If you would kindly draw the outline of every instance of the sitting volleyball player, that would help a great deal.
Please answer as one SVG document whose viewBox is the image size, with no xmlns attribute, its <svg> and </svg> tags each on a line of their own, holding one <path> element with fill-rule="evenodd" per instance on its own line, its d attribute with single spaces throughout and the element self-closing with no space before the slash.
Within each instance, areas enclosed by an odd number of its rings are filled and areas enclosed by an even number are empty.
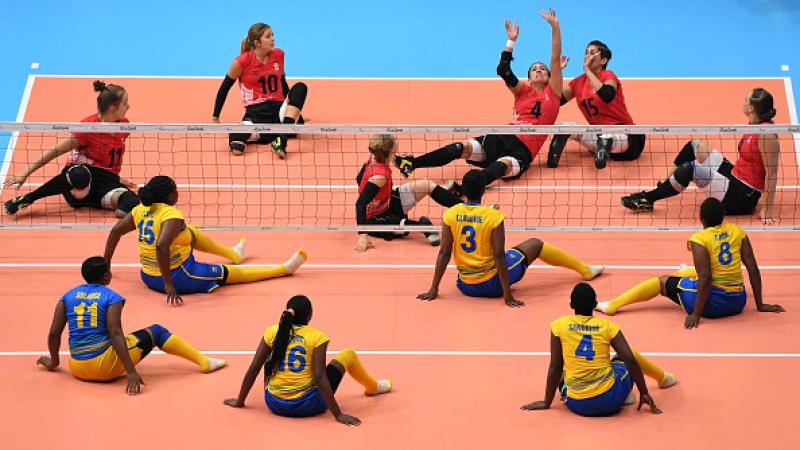
<svg viewBox="0 0 800 450">
<path fill-rule="evenodd" d="M 686 311 L 685 328 L 693 328 L 699 325 L 700 317 L 716 318 L 740 314 L 746 304 L 746 297 L 741 268 L 742 263 L 747 269 L 757 310 L 761 312 L 784 312 L 780 305 L 763 304 L 762 299 L 762 289 L 760 273 L 749 238 L 739 226 L 731 223 L 723 223 L 724 215 L 723 203 L 711 196 L 700 205 L 700 219 L 705 229 L 692 235 L 687 243 L 692 255 L 696 269 L 684 269 L 671 276 L 654 277 L 639 284 L 610 301 L 598 303 L 597 310 L 613 316 L 621 308 L 629 304 L 650 300 L 660 293 L 679 305 Z"/>
<path fill-rule="evenodd" d="M 525 410 L 549 409 L 559 385 L 562 381 L 561 396 L 569 410 L 583 416 L 606 416 L 615 414 L 625 405 L 635 403 L 635 397 L 631 390 L 634 382 L 640 392 L 639 409 L 646 403 L 654 414 L 661 413 L 648 391 L 643 374 L 657 381 L 660 388 L 669 388 L 677 383 L 676 377 L 660 368 L 630 347 L 618 325 L 605 319 L 593 317 L 592 312 L 597 303 L 595 290 L 588 283 L 580 283 L 572 290 L 570 306 L 576 314 L 562 317 L 551 323 L 550 350 L 551 355 L 544 400 L 521 406 Z M 610 358 L 610 346 L 616 351 L 618 357 Z"/>
<path fill-rule="evenodd" d="M 370 137 L 369 150 L 371 157 L 362 167 L 355 180 L 359 183 L 359 196 L 356 203 L 356 216 L 358 225 L 433 225 L 426 216 L 420 216 L 418 220 L 410 220 L 406 214 L 424 197 L 429 196 L 436 202 L 443 206 L 448 207 L 461 203 L 460 199 L 446 189 L 427 179 L 417 180 L 394 187 L 391 168 L 387 162 L 392 160 L 399 146 L 394 136 L 389 134 L 377 134 Z M 370 235 L 389 240 L 407 235 L 407 232 L 397 234 L 393 232 L 359 232 L 359 237 L 355 250 L 362 252 L 373 246 L 369 238 Z M 434 246 L 439 245 L 441 239 L 437 233 L 425 233 L 426 238 Z"/>
<path fill-rule="evenodd" d="M 154 324 L 127 335 L 123 332 L 121 317 L 125 299 L 107 286 L 112 278 L 109 264 L 103 257 L 95 256 L 84 261 L 80 270 L 86 283 L 73 288 L 62 296 L 56 307 L 48 338 L 49 357 L 41 356 L 36 363 L 53 372 L 60 364 L 59 351 L 63 329 L 69 324 L 70 371 L 76 378 L 86 381 L 111 381 L 126 373 L 128 381 L 126 391 L 130 396 L 140 393 L 140 386 L 143 382 L 135 367 L 156 345 L 166 353 L 181 357 L 196 364 L 202 372 L 209 373 L 225 366 L 226 361 L 205 356 L 180 337 L 158 324 Z"/>
<path fill-rule="evenodd" d="M 498 210 L 481 204 L 487 181 L 480 170 L 471 170 L 464 175 L 462 188 L 468 201 L 450 208 L 444 214 L 442 229 L 442 244 L 437 259 L 432 283 L 428 292 L 420 294 L 416 297 L 423 300 L 432 300 L 436 298 L 441 280 L 454 251 L 458 273 L 457 286 L 464 295 L 476 297 L 503 297 L 506 305 L 513 307 L 524 306 L 523 302 L 513 299 L 510 286 L 522 279 L 530 263 L 537 258 L 550 265 L 569 268 L 580 274 L 584 280 L 592 280 L 604 270 L 603 266 L 590 266 L 552 245 L 535 238 L 529 239 L 505 251 L 505 240 L 504 215 Z"/>
</svg>

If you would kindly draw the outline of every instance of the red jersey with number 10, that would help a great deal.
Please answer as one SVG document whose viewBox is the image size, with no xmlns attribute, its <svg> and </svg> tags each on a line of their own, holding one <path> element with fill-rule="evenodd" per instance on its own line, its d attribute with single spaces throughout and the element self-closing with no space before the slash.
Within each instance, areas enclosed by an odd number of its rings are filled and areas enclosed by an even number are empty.
<svg viewBox="0 0 800 450">
<path fill-rule="evenodd" d="M 515 97 L 514 108 L 511 125 L 552 125 L 556 122 L 560 107 L 560 98 L 549 84 L 539 93 L 529 84 L 521 82 L 523 87 Z M 526 134 L 517 136 L 526 146 L 531 153 L 532 157 L 535 157 L 548 136 Z"/>
<path fill-rule="evenodd" d="M 601 82 L 613 81 L 617 84 L 616 94 L 612 101 L 607 103 L 601 99 L 589 81 L 585 73 L 570 81 L 569 86 L 572 90 L 576 101 L 583 115 L 589 124 L 596 125 L 634 125 L 633 120 L 627 110 L 621 82 L 611 70 L 602 70 L 596 75 Z"/>
<path fill-rule="evenodd" d="M 267 56 L 267 60 L 264 64 L 257 58 L 253 50 L 242 53 L 235 59 L 240 63 L 241 71 L 239 82 L 244 107 L 269 101 L 284 102 L 284 96 L 281 81 L 285 71 L 284 58 L 284 51 L 276 47 Z"/>
<path fill-rule="evenodd" d="M 76 165 L 80 164 L 87 165 L 103 169 L 119 174 L 121 169 L 123 156 L 125 152 L 125 140 L 129 135 L 129 133 L 92 133 L 74 132 L 72 134 L 79 143 L 79 147 L 71 152 L 68 158 L 67 165 Z M 100 118 L 98 114 L 93 114 L 80 122 L 101 122 Z M 128 123 L 129 119 L 123 119 L 119 122 Z"/>
</svg>

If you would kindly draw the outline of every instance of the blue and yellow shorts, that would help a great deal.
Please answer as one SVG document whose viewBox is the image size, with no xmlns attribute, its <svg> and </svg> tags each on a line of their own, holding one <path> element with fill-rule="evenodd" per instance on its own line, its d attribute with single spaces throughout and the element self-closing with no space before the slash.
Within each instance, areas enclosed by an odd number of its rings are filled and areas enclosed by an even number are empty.
<svg viewBox="0 0 800 450">
<path fill-rule="evenodd" d="M 318 415 L 323 413 L 327 410 L 327 406 L 321 394 L 315 386 L 301 396 L 293 399 L 282 399 L 269 392 L 269 390 L 265 390 L 265 401 L 270 411 L 277 415 L 291 417 L 309 417 Z"/>
<path fill-rule="evenodd" d="M 634 384 L 623 361 L 612 361 L 611 365 L 614 372 L 614 384 L 606 391 L 596 396 L 583 399 L 575 399 L 569 398 L 566 394 L 566 387 L 562 388 L 562 398 L 566 400 L 566 405 L 570 410 L 579 415 L 592 417 L 613 415 L 621 410 L 627 397 L 630 393 Z"/>
<path fill-rule="evenodd" d="M 475 297 L 503 297 L 503 289 L 499 277 L 496 273 L 493 277 L 480 283 L 471 284 L 463 282 L 460 276 L 457 281 L 457 286 L 464 295 Z M 506 251 L 506 257 L 509 274 L 509 283 L 513 285 L 523 278 L 529 264 L 525 255 L 519 249 L 513 248 Z"/>
<path fill-rule="evenodd" d="M 225 283 L 225 267 L 221 264 L 213 264 L 198 262 L 194 259 L 193 253 L 190 253 L 189 257 L 178 267 L 171 271 L 173 284 L 179 294 L 202 293 L 209 293 Z M 141 278 L 148 287 L 159 292 L 165 292 L 163 279 L 160 275 L 156 276 L 147 274 L 141 270 Z"/>
<path fill-rule="evenodd" d="M 702 312 L 702 317 L 713 318 L 724 317 L 738 314 L 742 312 L 746 303 L 746 291 L 734 292 L 727 291 L 715 287 L 711 287 L 708 298 Z M 696 303 L 697 289 L 697 280 L 692 278 L 686 278 L 670 277 L 666 284 L 667 296 L 672 300 L 683 308 L 687 314 L 692 314 Z"/>
<path fill-rule="evenodd" d="M 108 381 L 116 379 L 125 373 L 125 369 L 113 348 L 110 346 L 102 353 L 94 357 L 87 359 L 78 359 L 71 357 L 69 363 L 72 374 L 77 378 L 86 381 Z M 149 333 L 144 329 L 125 336 L 129 355 L 134 365 L 137 364 L 149 354 L 153 347 L 153 341 Z"/>
</svg>

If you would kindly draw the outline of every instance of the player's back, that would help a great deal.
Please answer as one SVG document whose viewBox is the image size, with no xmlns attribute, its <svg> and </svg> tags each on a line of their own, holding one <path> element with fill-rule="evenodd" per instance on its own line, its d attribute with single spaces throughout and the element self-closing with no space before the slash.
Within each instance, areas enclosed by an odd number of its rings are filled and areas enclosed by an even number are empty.
<svg viewBox="0 0 800 450">
<path fill-rule="evenodd" d="M 602 318 L 591 316 L 570 315 L 561 317 L 551 323 L 551 332 L 560 339 L 564 361 L 565 381 L 570 398 L 581 399 L 596 396 L 610 389 L 614 382 L 614 378 L 610 360 L 610 354 L 611 342 L 620 330 L 619 326 L 612 322 Z"/>
<path fill-rule="evenodd" d="M 124 302 L 124 298 L 107 286 L 99 284 L 82 284 L 72 289 L 63 295 L 61 299 L 65 304 L 67 321 L 69 329 L 69 346 L 72 357 L 76 359 L 89 359 L 101 354 L 111 345 L 107 325 L 107 311 L 110 306 L 119 302 Z"/>
<path fill-rule="evenodd" d="M 692 242 L 702 245 L 709 252 L 712 281 L 712 286 L 730 292 L 741 292 L 744 288 L 743 277 L 741 269 L 741 247 L 746 234 L 738 225 L 730 223 L 723 223 L 717 226 L 707 228 L 692 235 L 687 245 L 690 251 Z"/>
<path fill-rule="evenodd" d="M 473 284 L 482 282 L 493 277 L 496 273 L 496 267 L 493 250 L 492 239 L 492 233 L 503 221 L 505 217 L 501 212 L 488 206 L 470 203 L 462 203 L 449 208 L 445 213 L 443 219 L 444 223 L 449 226 L 453 236 L 454 246 L 454 258 L 462 281 Z"/>
<path fill-rule="evenodd" d="M 313 368 L 312 364 L 316 347 L 330 340 L 327 335 L 321 331 L 307 325 L 295 325 L 283 359 L 279 362 L 275 374 L 270 378 L 266 387 L 272 394 L 284 399 L 289 399 L 301 396 L 314 386 Z M 264 331 L 264 342 L 272 348 L 278 329 L 278 325 L 273 325 Z"/>
<path fill-rule="evenodd" d="M 155 203 L 150 206 L 137 205 L 131 212 L 137 231 L 137 241 L 142 269 L 145 273 L 158 276 L 160 272 L 157 259 L 156 248 L 164 222 L 171 219 L 185 220 L 181 210 L 163 203 Z M 191 252 L 191 247 L 184 242 L 185 239 L 175 239 L 170 247 L 170 268 L 174 269 L 186 260 Z M 189 233 L 185 229 L 181 233 Z"/>
</svg>

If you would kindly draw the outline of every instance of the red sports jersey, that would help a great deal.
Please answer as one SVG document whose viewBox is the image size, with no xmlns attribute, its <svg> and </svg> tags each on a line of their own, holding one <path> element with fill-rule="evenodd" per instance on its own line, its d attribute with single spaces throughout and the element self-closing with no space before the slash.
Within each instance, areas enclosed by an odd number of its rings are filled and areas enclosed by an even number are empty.
<svg viewBox="0 0 800 450">
<path fill-rule="evenodd" d="M 617 85 L 615 98 L 609 103 L 603 101 L 592 86 L 585 73 L 570 81 L 569 86 L 572 90 L 581 111 L 588 123 L 594 125 L 634 125 L 633 120 L 627 111 L 621 82 L 612 71 L 602 70 L 596 75 L 602 83 L 613 80 Z"/>
<path fill-rule="evenodd" d="M 747 134 L 743 136 L 738 145 L 739 157 L 734 166 L 732 173 L 735 177 L 752 187 L 762 191 L 765 189 L 765 182 L 766 172 L 759 146 L 760 134 Z"/>
<path fill-rule="evenodd" d="M 371 158 L 364 164 L 362 177 L 359 184 L 359 195 L 363 191 L 372 176 L 381 175 L 385 177 L 387 181 L 380 189 L 373 200 L 367 205 L 367 220 L 382 214 L 389 209 L 391 193 L 393 186 L 391 168 L 385 163 L 380 163 Z"/>
<path fill-rule="evenodd" d="M 125 140 L 129 135 L 129 133 L 90 133 L 74 132 L 73 135 L 79 143 L 79 147 L 71 152 L 68 158 L 67 165 L 73 165 L 82 164 L 104 169 L 119 174 L 122 165 L 122 161 L 125 150 Z M 93 114 L 80 122 L 101 122 L 98 114 Z M 129 119 L 123 119 L 119 122 L 129 122 Z"/>
<path fill-rule="evenodd" d="M 242 68 L 239 82 L 244 107 L 268 101 L 285 101 L 281 83 L 281 79 L 285 70 L 283 50 L 275 48 L 268 54 L 266 63 L 262 63 L 256 56 L 253 50 L 243 53 L 236 58 Z"/>
<path fill-rule="evenodd" d="M 551 125 L 555 124 L 560 108 L 560 98 L 549 84 L 539 93 L 528 84 L 522 82 L 522 88 L 515 97 L 514 109 L 510 125 Z M 534 158 L 537 154 L 547 138 L 547 135 L 527 135 L 516 135 L 526 146 Z"/>
</svg>

